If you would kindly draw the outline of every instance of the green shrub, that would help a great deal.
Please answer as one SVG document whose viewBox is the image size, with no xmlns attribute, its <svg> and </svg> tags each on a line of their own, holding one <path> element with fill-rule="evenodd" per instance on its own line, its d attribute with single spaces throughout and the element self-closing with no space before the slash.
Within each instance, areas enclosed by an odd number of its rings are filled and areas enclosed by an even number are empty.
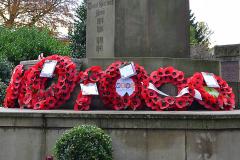
<svg viewBox="0 0 240 160">
<path fill-rule="evenodd" d="M 2 81 L 3 82 L 7 84 L 8 84 L 11 77 L 11 73 L 13 68 L 12 62 L 11 64 L 4 55 L 0 55 L 0 78 Z"/>
<path fill-rule="evenodd" d="M 97 127 L 93 126 L 84 125 L 82 126 L 76 127 L 68 131 L 60 137 L 59 141 L 58 139 L 54 150 L 54 154 L 57 159 L 58 160 L 112 160 L 112 151 L 111 138 L 107 135 L 105 134 L 103 130 Z"/>
<path fill-rule="evenodd" d="M 49 34 L 49 30 L 45 29 L 39 30 L 38 28 L 32 27 L 26 27 L 7 29 L 9 28 L 0 27 L 0 55 L 6 55 L 9 61 L 14 63 L 15 65 L 19 64 L 20 61 L 25 60 L 37 59 L 37 58 L 40 53 L 44 53 L 46 55 L 45 56 L 53 54 L 69 55 L 71 51 L 68 45 L 65 44 L 59 41 L 55 38 Z"/>
<path fill-rule="evenodd" d="M 4 106 L 3 105 L 3 102 L 5 97 L 7 85 L 1 81 L 1 78 L 0 81 L 0 107 Z"/>
</svg>

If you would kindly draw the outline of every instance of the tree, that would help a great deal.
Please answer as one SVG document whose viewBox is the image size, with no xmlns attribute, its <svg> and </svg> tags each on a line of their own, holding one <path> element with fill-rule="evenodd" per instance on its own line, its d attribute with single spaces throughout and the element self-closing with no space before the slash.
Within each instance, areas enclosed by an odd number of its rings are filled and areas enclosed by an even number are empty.
<svg viewBox="0 0 240 160">
<path fill-rule="evenodd" d="M 207 24 L 204 22 L 197 22 L 196 19 L 195 15 L 190 10 L 190 44 L 194 45 L 198 44 L 203 45 L 207 47 L 209 47 L 210 43 L 210 37 L 213 33 L 209 28 Z"/>
<path fill-rule="evenodd" d="M 71 12 L 71 10 L 74 5 L 76 0 L 0 0 L 0 24 L 4 25 L 5 27 L 22 26 L 29 26 L 48 27 L 54 30 L 58 27 L 61 26 L 65 26 L 69 24 L 69 18 L 73 18 L 73 16 Z"/>
<path fill-rule="evenodd" d="M 76 58 L 81 58 L 86 56 L 86 28 L 87 10 L 87 0 L 84 0 L 81 5 L 77 8 L 76 13 L 76 19 L 74 20 L 74 24 L 73 29 L 71 29 L 69 33 L 70 41 L 71 41 L 70 46 L 72 50 L 72 56 Z"/>
<path fill-rule="evenodd" d="M 6 58 L 7 56 L 7 60 L 11 62 L 15 65 L 19 64 L 20 61 L 37 59 L 37 58 L 40 53 L 44 53 L 44 56 L 46 56 L 54 54 L 66 55 L 70 55 L 71 52 L 69 46 L 59 41 L 55 38 L 49 34 L 49 30 L 47 29 L 43 29 L 39 30 L 39 28 L 33 27 L 8 28 L 2 27 L 0 25 L 0 55 L 5 55 Z"/>
</svg>

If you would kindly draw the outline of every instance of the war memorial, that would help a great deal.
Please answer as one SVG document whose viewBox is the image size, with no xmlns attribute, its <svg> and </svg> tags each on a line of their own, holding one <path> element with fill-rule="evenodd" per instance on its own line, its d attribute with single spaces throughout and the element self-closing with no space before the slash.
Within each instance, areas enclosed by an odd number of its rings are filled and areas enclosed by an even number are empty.
<svg viewBox="0 0 240 160">
<path fill-rule="evenodd" d="M 67 59 L 66 62 L 68 67 L 74 63 L 77 71 L 83 71 L 93 66 L 99 66 L 115 75 L 114 67 L 119 65 L 118 61 L 125 62 L 134 62 L 137 72 L 150 74 L 155 71 L 160 72 L 159 68 L 166 68 L 172 65 L 169 72 L 183 73 L 185 77 L 191 77 L 197 72 L 207 72 L 222 76 L 234 90 L 235 96 L 235 105 L 225 106 L 225 100 L 222 106 L 212 106 L 207 103 L 201 103 L 214 110 L 199 110 L 199 104 L 192 99 L 190 109 L 181 108 L 182 102 L 177 105 L 177 109 L 170 108 L 164 109 L 165 104 L 161 103 L 159 110 L 153 102 L 145 100 L 139 102 L 136 98 L 127 103 L 133 107 L 126 110 L 122 105 L 114 105 L 109 109 L 104 104 L 111 104 L 111 97 L 103 100 L 98 96 L 94 96 L 89 107 L 85 106 L 76 111 L 74 103 L 80 92 L 80 85 L 76 85 L 68 101 L 67 94 L 61 97 L 63 104 L 56 102 L 60 107 L 52 110 L 40 110 L 8 108 L 1 109 L 0 116 L 0 143 L 2 147 L 0 153 L 0 159 L 39 160 L 52 153 L 52 149 L 58 137 L 66 130 L 80 124 L 92 124 L 104 129 L 112 137 L 114 160 L 121 160 L 188 160 L 196 159 L 223 160 L 228 159 L 239 160 L 240 121 L 240 113 L 237 109 L 239 105 L 239 56 L 240 46 L 234 46 L 230 52 L 222 46 L 215 47 L 219 60 L 194 60 L 190 58 L 189 35 L 189 0 L 88 0 L 87 33 L 87 59 L 73 59 L 69 66 L 71 60 Z M 182 96 L 174 85 L 166 85 L 154 91 L 161 91 L 177 98 Z M 39 63 L 35 60 L 21 62 L 24 71 Z M 99 91 L 105 94 L 106 88 L 110 88 L 112 82 L 108 82 L 106 77 L 101 78 L 104 82 L 103 89 L 99 86 Z M 64 74 L 69 72 L 69 76 L 64 78 L 70 82 L 72 74 L 69 70 L 65 71 L 63 66 Z M 232 76 L 228 73 L 229 68 L 237 68 Z M 26 104 L 33 100 L 24 98 L 22 104 Z M 136 86 L 146 85 L 134 80 Z M 153 101 L 150 94 L 144 97 Z M 194 98 L 201 100 L 195 93 Z M 64 76 L 59 72 L 59 79 Z M 35 107 L 43 106 L 36 103 Z M 155 86 L 157 81 L 151 81 Z M 173 79 L 164 79 L 168 82 Z M 109 67 L 113 63 L 113 69 Z M 29 71 L 35 73 L 34 69 Z M 140 75 L 136 80 L 141 79 Z M 66 59 L 61 59 L 64 63 Z M 122 91 L 117 91 L 119 95 Z M 131 102 L 135 100 L 136 104 Z"/>
</svg>

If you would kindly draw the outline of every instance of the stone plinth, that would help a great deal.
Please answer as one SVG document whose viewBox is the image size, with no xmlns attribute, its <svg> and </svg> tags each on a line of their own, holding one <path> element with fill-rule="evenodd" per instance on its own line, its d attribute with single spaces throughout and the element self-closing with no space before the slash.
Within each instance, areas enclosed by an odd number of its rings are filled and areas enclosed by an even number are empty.
<svg viewBox="0 0 240 160">
<path fill-rule="evenodd" d="M 89 0 L 87 5 L 88 9 L 87 24 L 87 58 L 100 58 L 123 57 L 163 57 L 186 58 L 190 56 L 189 51 L 189 4 L 188 0 Z"/>
<path fill-rule="evenodd" d="M 88 58 L 84 60 L 83 68 L 86 68 L 90 66 L 97 65 L 102 66 L 104 70 L 109 65 L 114 62 L 118 60 L 125 61 L 132 61 L 137 63 L 141 65 L 146 69 L 149 74 L 153 71 L 156 70 L 161 67 L 172 66 L 179 70 L 184 71 L 186 76 L 186 77 L 191 76 L 196 72 L 199 72 L 206 71 L 214 73 L 218 75 L 220 74 L 220 65 L 219 61 L 198 60 L 194 60 L 186 58 L 174 58 L 154 57 L 121 57 L 117 58 Z"/>
<path fill-rule="evenodd" d="M 44 156 L 51 153 L 56 141 L 62 134 L 66 130 L 78 125 L 85 124 L 97 125 L 102 128 L 111 136 L 112 140 L 114 160 L 160 160 L 176 160 L 196 159 L 196 157 L 206 156 L 212 160 L 239 160 L 240 120 L 240 111 L 218 112 L 181 112 L 125 111 L 89 111 L 85 112 L 67 111 L 39 111 L 12 109 L 0 109 L 0 142 L 2 147 L 0 151 L 0 159 L 19 160 L 43 160 Z"/>
</svg>

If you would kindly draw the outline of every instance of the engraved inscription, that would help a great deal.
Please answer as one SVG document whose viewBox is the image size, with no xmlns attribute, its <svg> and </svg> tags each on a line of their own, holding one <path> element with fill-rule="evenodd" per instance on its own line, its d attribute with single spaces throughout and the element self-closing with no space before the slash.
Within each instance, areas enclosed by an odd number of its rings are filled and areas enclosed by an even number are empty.
<svg viewBox="0 0 240 160">
<path fill-rule="evenodd" d="M 88 2 L 88 9 L 89 11 L 94 9 L 96 20 L 96 32 L 97 30 L 96 39 L 96 51 L 98 54 L 102 54 L 104 50 L 104 17 L 106 13 L 105 8 L 106 6 L 110 6 L 114 4 L 114 0 L 100 0 L 96 2 Z"/>
<path fill-rule="evenodd" d="M 92 2 L 88 2 L 87 4 L 88 10 L 90 10 L 98 8 L 102 8 L 106 6 L 109 6 L 114 4 L 114 0 L 99 0 L 99 1 L 94 3 Z"/>
<path fill-rule="evenodd" d="M 101 56 L 106 56 L 112 53 L 113 40 L 113 27 L 114 29 L 113 20 L 114 17 L 113 14 L 115 0 L 88 0 L 87 6 L 88 8 L 88 25 L 91 26 L 87 28 L 88 35 L 87 44 L 87 52 L 91 55 L 98 56 L 103 57 Z"/>
</svg>

